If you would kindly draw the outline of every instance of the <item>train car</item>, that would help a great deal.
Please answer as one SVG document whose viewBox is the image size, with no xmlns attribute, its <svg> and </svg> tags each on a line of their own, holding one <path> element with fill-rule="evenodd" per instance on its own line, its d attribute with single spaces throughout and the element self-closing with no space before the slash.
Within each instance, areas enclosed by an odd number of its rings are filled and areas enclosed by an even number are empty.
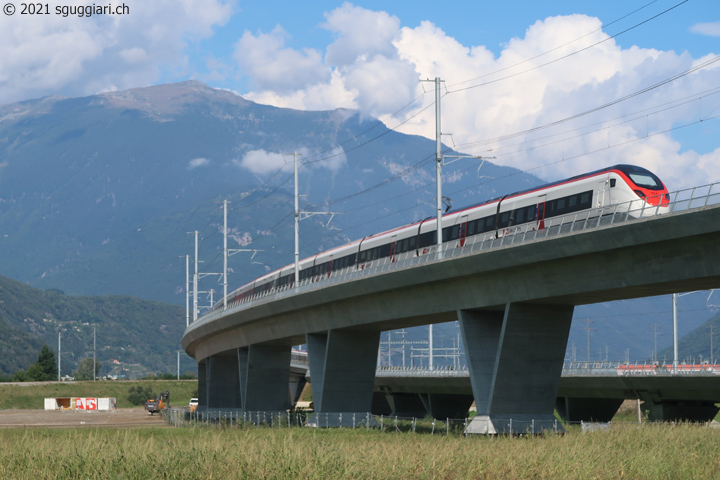
<svg viewBox="0 0 720 480">
<path fill-rule="evenodd" d="M 462 247 L 470 239 L 479 235 L 490 235 L 497 238 L 510 234 L 520 226 L 527 231 L 542 230 L 555 219 L 568 215 L 588 218 L 620 214 L 636 218 L 669 212 L 669 195 L 666 187 L 658 177 L 644 168 L 630 165 L 614 166 L 514 193 L 478 204 L 448 212 L 442 216 L 442 239 L 447 248 Z M 428 255 L 436 244 L 437 222 L 434 216 L 420 221 L 370 236 L 304 259 L 300 263 L 300 281 L 318 281 L 323 278 L 329 278 L 333 273 L 350 269 L 362 270 L 379 261 L 394 261 L 399 257 Z M 243 302 L 271 291 L 289 288 L 294 284 L 294 263 L 240 287 L 229 295 L 228 302 Z M 219 301 L 215 308 L 223 304 Z"/>
</svg>

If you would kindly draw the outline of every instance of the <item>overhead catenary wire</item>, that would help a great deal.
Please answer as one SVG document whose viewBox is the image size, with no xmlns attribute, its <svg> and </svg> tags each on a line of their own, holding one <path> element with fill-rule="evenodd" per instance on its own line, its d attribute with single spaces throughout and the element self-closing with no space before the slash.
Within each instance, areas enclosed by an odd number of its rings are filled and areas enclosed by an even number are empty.
<svg viewBox="0 0 720 480">
<path fill-rule="evenodd" d="M 431 103 L 414 114 L 393 127 L 389 127 L 386 131 L 359 144 L 351 148 L 331 155 L 321 156 L 323 153 L 336 151 L 340 147 L 350 141 L 358 138 L 356 136 L 315 155 L 308 156 L 310 158 L 322 156 L 314 160 L 306 160 L 303 165 L 322 162 L 343 155 L 348 152 L 361 148 L 379 139 L 400 127 L 419 115 L 434 105 L 434 102 Z M 672 10 L 685 3 L 690 0 L 685 0 L 643 21 L 608 38 L 558 59 L 553 60 L 552 63 L 568 57 L 623 34 L 660 16 Z M 643 9 L 656 2 L 658 0 L 654 0 L 607 24 L 606 26 L 611 25 Z M 414 103 L 426 93 L 424 92 L 389 116 L 388 118 L 393 118 Z M 536 56 L 526 61 L 528 61 L 556 50 L 598 31 L 595 30 L 572 41 Z M 284 184 L 288 182 L 290 177 L 287 177 L 283 183 L 261 198 L 244 206 L 251 206 L 263 200 L 276 191 Z M 361 136 L 375 128 L 379 127 L 384 121 L 379 121 L 374 126 L 367 129 L 359 134 Z M 497 79 L 492 82 L 496 82 L 502 79 Z M 476 86 L 461 89 L 475 88 Z M 527 62 L 523 61 L 516 65 Z M 517 73 L 511 76 L 518 75 Z"/>
<path fill-rule="evenodd" d="M 402 177 L 402 176 L 412 172 L 424 164 L 425 160 L 421 160 L 412 168 L 407 170 L 403 173 L 394 175 L 390 180 L 386 179 L 379 183 L 371 187 L 367 188 L 362 191 L 337 199 L 329 200 L 318 205 L 327 205 L 333 203 L 337 203 L 351 199 L 363 194 L 367 193 Z M 402 122 L 398 125 L 394 127 L 389 129 L 381 134 L 359 145 L 355 146 L 352 150 L 360 148 L 377 139 L 391 132 L 393 129 L 403 125 L 413 118 L 420 114 L 425 110 L 435 104 L 434 102 L 429 105 L 415 114 L 411 117 Z M 282 187 L 292 177 L 288 177 L 284 182 L 277 186 L 271 191 L 262 197 L 246 205 L 242 205 L 241 207 L 245 207 L 254 205 L 271 195 Z M 320 158 L 316 160 L 306 162 L 307 164 L 325 161 L 326 160 L 335 156 L 342 155 L 342 153 L 338 153 L 331 156 Z M 424 204 L 419 204 L 408 208 L 400 210 L 400 211 L 386 215 L 382 217 L 378 217 L 378 219 L 385 218 L 412 208 L 415 208 Z M 626 32 L 640 25 L 649 21 L 654 18 L 662 14 L 658 14 L 650 19 L 648 19 L 641 23 L 636 25 L 630 29 L 627 29 L 610 38 L 612 38 L 618 35 Z M 379 127 L 382 122 L 380 122 L 372 127 L 364 131 L 359 135 L 363 135 L 368 132 L 375 128 Z M 396 113 L 398 113 L 413 103 L 417 101 L 422 95 L 417 97 L 411 102 Z M 281 167 L 267 182 L 268 182 L 278 174 L 282 169 Z M 687 0 L 684 1 L 667 10 L 664 13 L 686 2 Z M 339 145 L 344 145 L 344 144 L 357 138 L 357 136 L 354 137 Z M 281 225 L 289 216 L 280 221 L 277 226 Z M 553 126 L 558 123 L 554 123 L 545 127 L 547 128 Z M 625 99 L 621 99 L 611 104 L 619 103 L 619 101 L 623 101 Z M 336 146 L 331 149 L 325 151 L 332 151 L 338 147 Z M 574 117 L 569 118 L 564 121 L 568 121 Z M 633 13 L 639 10 L 641 10 L 637 8 Z M 562 46 L 552 50 L 557 50 L 558 48 L 562 48 Z M 407 192 L 402 194 L 403 195 L 409 194 Z M 590 112 L 586 112 L 582 114 L 592 113 Z M 388 199 L 380 201 L 388 201 Z M 632 98 L 631 96 L 626 98 Z M 486 183 L 484 182 L 478 185 Z M 369 221 L 364 223 L 370 223 Z M 461 148 L 463 145 L 460 145 Z M 646 6 L 651 4 L 647 4 Z M 631 14 L 625 15 L 627 16 Z M 560 59 L 556 59 L 556 61 Z"/>
<path fill-rule="evenodd" d="M 527 73 L 568 58 L 578 54 L 615 38 L 655 19 L 673 10 L 683 4 L 690 0 L 684 0 L 679 3 L 666 10 L 628 28 L 609 37 L 590 45 L 555 59 L 525 70 L 508 75 L 507 76 L 492 80 L 476 85 L 461 88 L 454 90 L 448 90 L 449 94 L 472 89 L 496 83 L 500 81 L 509 79 Z M 561 46 L 550 51 L 554 51 Z M 519 65 L 526 62 L 520 62 Z M 498 71 L 504 71 L 504 69 Z M 483 76 L 477 78 L 483 78 Z"/>
<path fill-rule="evenodd" d="M 714 95 L 720 93 L 720 87 L 707 90 L 657 105 L 641 110 L 616 117 L 607 121 L 597 122 L 562 132 L 521 142 L 501 148 L 509 148 L 541 140 L 571 133 L 575 131 L 602 125 L 601 128 L 596 129 L 540 145 L 535 145 L 508 153 L 499 153 L 497 148 L 493 149 L 494 154 L 501 157 L 539 149 L 548 146 L 569 140 L 588 135 L 645 117 L 648 113 L 653 114 L 659 113 L 669 109 L 679 107 L 695 101 L 704 96 Z M 400 194 L 374 202 L 364 204 L 345 211 L 348 212 L 356 211 L 376 206 L 410 194 L 430 185 L 430 180 Z M 379 186 L 383 183 L 389 183 L 386 179 L 381 183 L 350 195 L 313 205 L 319 207 L 342 202 L 367 192 Z M 434 157 L 430 155 L 420 162 L 390 178 L 390 180 L 396 180 L 430 162 Z M 608 121 L 624 119 L 629 116 L 636 116 L 627 120 L 606 125 Z M 461 173 L 474 169 L 476 165 L 460 170 Z M 492 180 L 481 184 L 473 184 L 471 188 L 487 183 L 492 183 Z M 543 168 L 551 164 L 544 164 L 536 168 Z M 578 156 L 588 155 L 595 152 L 587 152 Z M 706 116 L 703 120 L 711 119 Z M 682 127 L 676 125 L 676 129 Z M 639 140 L 646 137 L 638 137 Z"/>
</svg>

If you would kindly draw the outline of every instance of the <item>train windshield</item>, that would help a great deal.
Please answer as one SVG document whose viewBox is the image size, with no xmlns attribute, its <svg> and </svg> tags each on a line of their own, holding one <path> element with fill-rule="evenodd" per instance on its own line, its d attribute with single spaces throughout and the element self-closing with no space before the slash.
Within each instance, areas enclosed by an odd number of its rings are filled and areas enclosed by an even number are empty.
<svg viewBox="0 0 720 480">
<path fill-rule="evenodd" d="M 648 173 L 634 172 L 628 172 L 628 175 L 633 182 L 638 186 L 644 188 L 654 190 L 659 190 L 663 188 L 658 178 L 653 175 Z"/>
</svg>

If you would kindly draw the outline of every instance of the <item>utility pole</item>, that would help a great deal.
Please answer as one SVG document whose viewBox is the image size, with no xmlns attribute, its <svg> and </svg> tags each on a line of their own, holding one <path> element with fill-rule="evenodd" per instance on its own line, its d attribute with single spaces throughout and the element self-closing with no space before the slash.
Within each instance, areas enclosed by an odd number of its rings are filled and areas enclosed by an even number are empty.
<svg viewBox="0 0 720 480">
<path fill-rule="evenodd" d="M 714 325 L 711 324 L 709 327 L 710 331 L 710 352 L 711 362 L 710 360 L 711 365 L 714 365 L 714 361 L 713 342 L 713 329 Z"/>
<path fill-rule="evenodd" d="M 443 158 L 441 150 L 441 97 L 440 93 L 441 81 L 440 77 L 436 77 L 434 81 L 435 83 L 436 122 L 436 189 L 437 231 L 436 233 L 437 255 L 438 260 L 442 257 L 442 171 Z M 431 333 L 430 338 L 430 348 L 432 351 L 432 324 L 430 328 Z M 430 368 L 432 371 L 432 360 L 430 360 Z"/>
<path fill-rule="evenodd" d="M 662 336 L 662 333 L 659 333 L 658 330 L 661 326 L 657 324 L 653 324 L 652 327 L 653 327 L 654 343 L 654 347 L 653 362 L 657 362 L 657 336 L 660 335 Z"/>
<path fill-rule="evenodd" d="M 180 380 L 180 351 L 177 351 L 177 380 Z"/>
<path fill-rule="evenodd" d="M 428 349 L 428 354 L 429 360 L 428 367 L 431 372 L 434 368 L 433 361 L 434 346 L 433 348 L 433 324 L 429 324 L 429 333 L 428 342 L 429 340 Z"/>
<path fill-rule="evenodd" d="M 673 374 L 677 374 L 678 364 L 678 337 L 677 314 L 677 302 L 678 294 L 674 293 L 672 296 L 673 318 Z"/>
<path fill-rule="evenodd" d="M 186 262 L 185 288 L 186 294 L 186 327 L 190 326 L 189 325 L 190 313 L 190 305 L 189 278 L 190 277 L 189 270 L 189 260 L 190 256 L 185 254 Z"/>
<path fill-rule="evenodd" d="M 58 368 L 58 383 L 61 379 L 61 331 L 58 331 L 58 362 L 57 360 Z"/>
<path fill-rule="evenodd" d="M 96 325 L 93 325 L 93 381 L 96 381 Z"/>
<path fill-rule="evenodd" d="M 198 313 L 198 274 L 198 245 L 199 231 L 194 231 L 195 239 L 195 251 L 194 264 L 193 287 L 193 322 L 197 321 Z"/>
<path fill-rule="evenodd" d="M 223 255 L 224 259 L 223 266 L 223 309 L 225 310 L 227 307 L 227 289 L 228 283 L 227 279 L 228 261 L 227 231 L 227 209 L 228 201 L 224 199 L 223 204 L 224 217 L 223 230 Z"/>
<path fill-rule="evenodd" d="M 587 361 L 590 362 L 590 332 L 592 331 L 596 331 L 595 327 L 591 329 L 590 324 L 594 322 L 588 318 L 589 319 L 586 319 L 587 324 L 585 328 L 582 329 L 587 331 Z"/>
<path fill-rule="evenodd" d="M 294 271 L 294 287 L 297 288 L 299 284 L 299 197 L 298 174 L 298 154 L 296 150 L 293 155 L 294 157 L 294 262 L 295 266 Z"/>
<path fill-rule="evenodd" d="M 299 154 L 296 150 L 293 154 L 294 160 L 294 241 L 295 245 L 294 258 L 295 262 L 294 277 L 294 282 L 293 287 L 298 288 L 300 279 L 299 278 L 299 221 L 314 215 L 331 215 L 328 225 L 333 216 L 342 213 L 334 212 L 301 212 L 299 209 L 299 203 L 298 168 L 299 170 L 298 161 Z"/>
</svg>

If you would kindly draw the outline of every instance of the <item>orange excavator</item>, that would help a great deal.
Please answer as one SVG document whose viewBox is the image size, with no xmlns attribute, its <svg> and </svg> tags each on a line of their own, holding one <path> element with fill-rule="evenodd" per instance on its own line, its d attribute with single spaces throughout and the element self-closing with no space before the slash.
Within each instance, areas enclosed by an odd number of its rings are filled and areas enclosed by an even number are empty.
<svg viewBox="0 0 720 480">
<path fill-rule="evenodd" d="M 163 408 L 170 408 L 169 391 L 164 391 L 157 395 L 157 399 L 149 399 L 145 404 L 145 409 L 149 415 L 160 412 Z"/>
</svg>

